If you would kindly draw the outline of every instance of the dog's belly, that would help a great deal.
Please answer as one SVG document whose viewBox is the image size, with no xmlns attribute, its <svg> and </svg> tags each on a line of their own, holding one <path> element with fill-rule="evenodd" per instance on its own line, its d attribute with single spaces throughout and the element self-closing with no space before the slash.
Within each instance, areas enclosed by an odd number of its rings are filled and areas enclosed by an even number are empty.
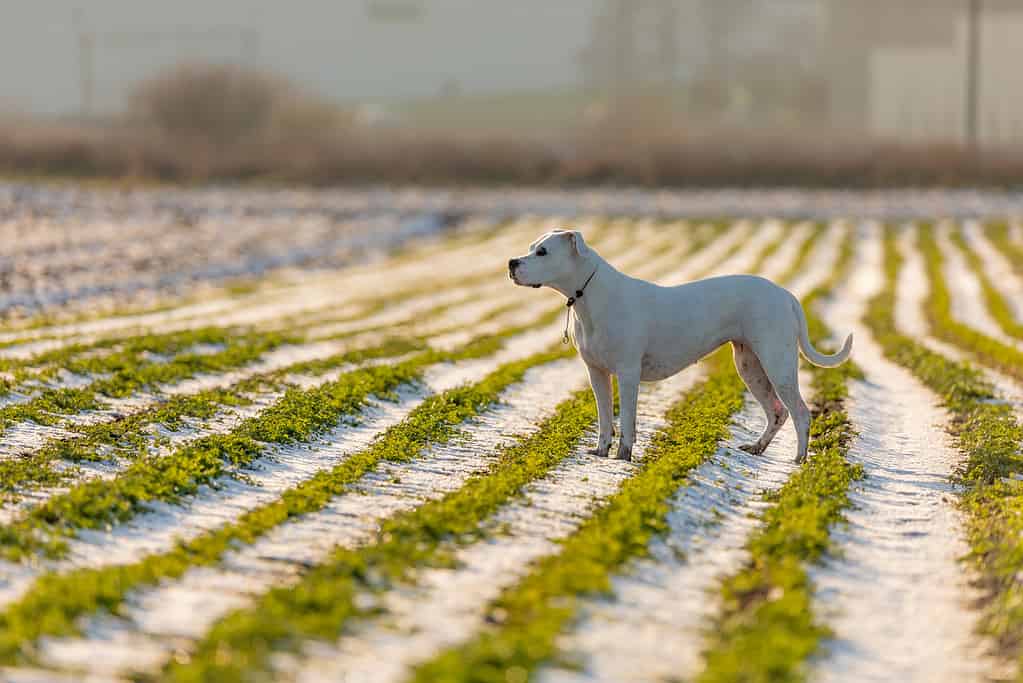
<svg viewBox="0 0 1023 683">
<path fill-rule="evenodd" d="M 681 332 L 666 338 L 651 340 L 641 358 L 641 381 L 658 381 L 674 375 L 692 365 L 719 347 L 737 336 L 730 328 L 700 335 L 691 333 L 687 335 Z"/>
<path fill-rule="evenodd" d="M 647 382 L 663 380 L 676 374 L 687 367 L 686 365 L 680 365 L 668 362 L 653 355 L 649 354 L 645 354 L 642 359 L 641 364 L 641 381 Z"/>
</svg>

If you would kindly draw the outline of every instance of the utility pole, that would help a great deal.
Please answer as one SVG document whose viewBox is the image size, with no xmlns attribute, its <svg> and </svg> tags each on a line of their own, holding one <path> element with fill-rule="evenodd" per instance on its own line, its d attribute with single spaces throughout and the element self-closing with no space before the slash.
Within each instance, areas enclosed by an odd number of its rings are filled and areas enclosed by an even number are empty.
<svg viewBox="0 0 1023 683">
<path fill-rule="evenodd" d="M 80 116 L 86 119 L 94 113 L 94 70 L 95 36 L 84 29 L 84 21 L 81 9 L 75 9 L 72 14 L 72 22 L 78 39 L 80 103 Z"/>
<path fill-rule="evenodd" d="M 979 103 L 981 81 L 980 65 L 982 4 L 983 0 L 967 0 L 967 36 L 966 59 L 965 116 L 965 131 L 967 143 L 970 147 L 976 149 L 979 144 Z"/>
</svg>

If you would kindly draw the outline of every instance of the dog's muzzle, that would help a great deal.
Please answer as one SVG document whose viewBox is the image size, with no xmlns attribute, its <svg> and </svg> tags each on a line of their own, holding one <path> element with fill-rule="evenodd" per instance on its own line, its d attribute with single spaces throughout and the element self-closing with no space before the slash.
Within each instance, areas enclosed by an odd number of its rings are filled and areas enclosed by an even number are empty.
<svg viewBox="0 0 1023 683">
<path fill-rule="evenodd" d="M 521 263 L 521 259 L 511 259 L 508 264 L 509 272 L 509 277 L 517 284 L 537 288 L 542 286 L 539 284 L 527 284 L 519 281 L 515 274 L 516 270 Z"/>
</svg>

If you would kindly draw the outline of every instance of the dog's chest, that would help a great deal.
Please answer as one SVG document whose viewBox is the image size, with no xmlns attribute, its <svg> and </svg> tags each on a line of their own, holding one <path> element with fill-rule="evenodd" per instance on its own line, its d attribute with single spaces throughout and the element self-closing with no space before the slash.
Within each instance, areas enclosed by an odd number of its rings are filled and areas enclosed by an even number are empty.
<svg viewBox="0 0 1023 683">
<path fill-rule="evenodd" d="M 606 332 L 596 329 L 588 329 L 577 319 L 575 327 L 575 338 L 580 355 L 587 364 L 612 372 L 616 372 L 617 366 L 616 359 L 617 354 L 613 353 L 614 344 Z"/>
</svg>

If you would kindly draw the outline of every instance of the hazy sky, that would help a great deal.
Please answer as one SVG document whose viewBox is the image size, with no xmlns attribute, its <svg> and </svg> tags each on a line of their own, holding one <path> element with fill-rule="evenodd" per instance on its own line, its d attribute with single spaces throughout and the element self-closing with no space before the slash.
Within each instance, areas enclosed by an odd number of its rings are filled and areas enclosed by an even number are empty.
<svg viewBox="0 0 1023 683">
<path fill-rule="evenodd" d="M 0 23 L 0 108 L 48 114 L 75 113 L 80 103 L 78 42 L 72 17 L 78 8 L 84 28 L 109 35 L 99 41 L 95 57 L 97 108 L 108 110 L 117 107 L 127 85 L 165 65 L 184 59 L 238 60 L 243 48 L 235 37 L 173 40 L 168 31 L 221 27 L 251 29 L 258 37 L 257 65 L 273 69 L 337 99 L 401 97 L 435 94 L 446 81 L 456 81 L 466 92 L 559 86 L 575 83 L 580 76 L 576 58 L 590 31 L 590 15 L 600 0 L 418 0 L 424 9 L 422 22 L 411 24 L 383 24 L 370 21 L 366 0 L 177 0 L 171 3 L 148 0 L 39 0 L 32 2 L 9 0 Z"/>
</svg>

